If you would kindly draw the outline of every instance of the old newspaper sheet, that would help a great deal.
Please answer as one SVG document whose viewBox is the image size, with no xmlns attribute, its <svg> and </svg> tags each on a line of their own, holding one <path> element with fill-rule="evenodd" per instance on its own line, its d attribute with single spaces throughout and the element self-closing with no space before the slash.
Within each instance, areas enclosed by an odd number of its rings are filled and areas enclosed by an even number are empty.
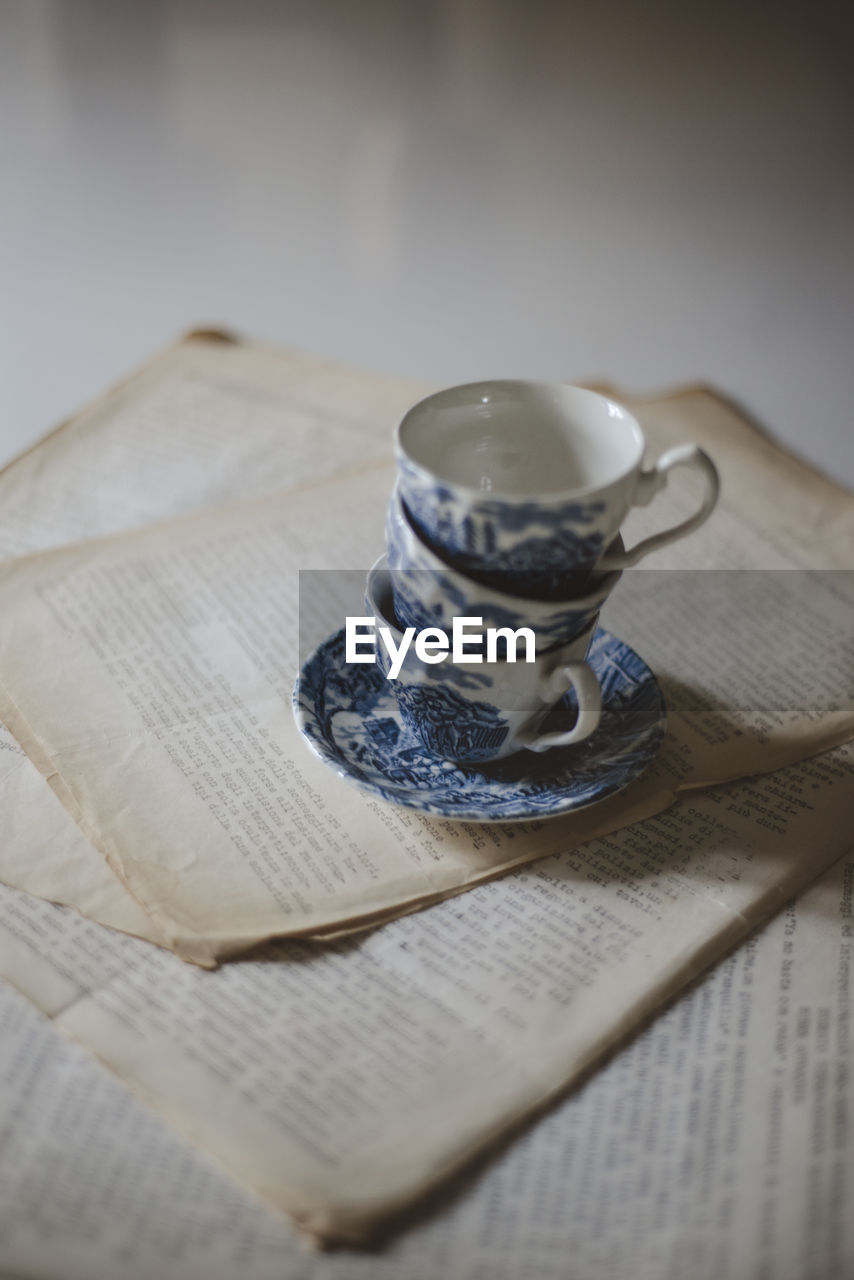
<svg viewBox="0 0 854 1280">
<path fill-rule="evenodd" d="M 851 769 L 844 750 L 768 778 L 681 800 L 668 814 L 521 871 L 372 935 L 319 950 L 279 943 L 261 957 L 206 975 L 157 950 L 7 888 L 0 898 L 0 962 L 6 975 L 55 1016 L 58 1025 L 104 1056 L 138 1091 L 269 1201 L 293 1212 L 315 1235 L 359 1237 L 563 1086 L 711 959 L 846 850 L 851 821 Z M 456 1257 L 463 1276 L 470 1257 L 497 1276 L 525 1236 L 491 1226 L 496 1195 L 523 1206 L 520 1185 L 536 1200 L 522 1216 L 557 1215 L 538 1260 L 559 1268 L 568 1246 L 594 1259 L 603 1246 L 559 1203 L 538 1197 L 532 1186 L 555 1186 L 553 1158 L 567 1164 L 582 1135 L 602 1189 L 612 1186 L 602 1116 L 648 1115 L 636 1081 L 658 1027 L 657 1070 L 641 1076 L 660 1092 L 672 1063 L 674 1086 L 644 1129 L 647 1159 L 631 1165 L 662 1189 L 645 1247 L 649 1275 L 667 1275 L 654 1261 L 693 1254 L 703 1223 L 685 1236 L 687 1203 L 709 1203 L 731 1225 L 721 1249 L 742 1260 L 760 1257 L 768 1275 L 787 1275 L 793 1238 L 803 1248 L 795 1179 L 779 1180 L 785 1156 L 802 1145 L 803 1115 L 820 1135 L 845 1098 L 827 1087 L 828 1071 L 845 1051 L 844 1023 L 824 997 L 829 975 L 850 972 L 850 870 L 847 900 L 833 884 L 812 912 L 803 903 L 773 928 L 763 964 L 748 949 L 709 979 L 710 996 L 689 995 L 557 1114 L 576 1114 L 578 1129 L 537 1128 L 526 1145 L 510 1152 L 483 1189 L 392 1253 L 390 1274 L 425 1275 L 418 1258 Z M 723 1138 L 710 1104 L 700 1133 L 718 1141 L 700 1165 L 711 1200 L 682 1201 L 667 1172 L 682 1151 L 678 1188 L 692 1185 L 686 1173 L 700 1159 L 693 1089 L 714 1066 L 715 1091 L 752 1120 Z M 851 1249 L 840 1216 L 831 1206 L 812 1228 L 811 1244 L 828 1267 Z M 835 1165 L 826 1142 L 814 1144 L 811 1186 L 837 1186 L 847 1149 L 837 1137 Z M 762 1194 L 738 1195 L 732 1177 L 743 1140 L 762 1176 Z M 281 1239 L 251 1211 L 246 1233 L 261 1232 L 251 1265 L 270 1266 L 269 1241 Z M 107 864 L 81 839 L 75 895 L 88 890 L 85 850 L 96 882 Z M 704 422 L 732 412 L 698 392 L 679 407 Z M 65 821 L 71 844 L 79 838 L 61 806 L 41 805 L 53 840 Z M 845 523 L 842 495 L 826 485 L 826 525 Z M 629 1215 L 613 1210 L 625 1227 L 608 1233 L 612 1257 L 629 1247 Z M 823 548 L 817 532 L 811 563 L 839 565 L 835 542 Z M 771 566 L 786 558 L 785 533 L 762 543 Z M 377 1135 L 396 1133 L 406 1145 L 382 1160 Z M 447 1082 L 443 1099 L 416 1086 L 435 1071 Z M 365 1181 L 359 1147 L 367 1137 L 374 1175 Z M 18 824 L 22 839 L 38 841 L 39 819 Z M 424 1131 L 406 1128 L 425 1097 Z M 645 1209 L 638 1181 L 631 1211 L 641 1223 Z M 312 1069 L 339 1058 L 353 1074 Z M 135 1249 L 111 1228 L 110 1249 Z M 218 1266 L 230 1244 L 210 1238 Z M 144 1186 L 144 1142 L 133 1177 Z M 353 1115 L 346 1099 L 364 1102 L 368 1113 Z M 769 1061 L 780 1083 L 767 1091 Z M 175 1160 L 190 1158 L 171 1139 Z M 778 724 L 777 744 L 792 744 Z M 748 539 L 731 536 L 743 555 Z M 601 1080 L 600 1103 L 588 1100 Z M 614 1192 L 605 1203 L 628 1203 Z"/>
</svg>

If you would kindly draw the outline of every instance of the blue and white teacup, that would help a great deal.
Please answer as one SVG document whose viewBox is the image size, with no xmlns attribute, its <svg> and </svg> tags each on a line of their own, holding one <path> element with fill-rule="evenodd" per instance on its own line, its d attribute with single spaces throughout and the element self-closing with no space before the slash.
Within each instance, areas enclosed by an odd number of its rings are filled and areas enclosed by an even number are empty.
<svg viewBox="0 0 854 1280">
<path fill-rule="evenodd" d="M 642 466 L 646 444 L 642 430 L 631 414 L 609 397 L 568 385 L 520 381 L 488 381 L 454 387 L 427 397 L 408 411 L 397 426 L 396 441 L 400 496 L 413 524 L 426 543 L 446 562 L 484 584 L 522 597 L 566 597 L 596 567 L 611 569 L 632 566 L 650 552 L 690 533 L 705 521 L 717 503 L 719 476 L 710 458 L 697 445 L 685 444 L 666 450 L 650 469 Z M 699 469 L 705 483 L 699 508 L 690 517 L 616 555 L 603 556 L 632 506 L 648 504 L 677 465 Z"/>
<path fill-rule="evenodd" d="M 494 590 L 445 563 L 421 538 L 408 518 L 397 485 L 392 494 L 386 521 L 387 556 L 391 579 L 395 616 L 398 624 L 417 628 L 436 627 L 449 630 L 456 615 L 480 617 L 484 628 L 510 627 L 513 631 L 526 626 L 534 630 L 537 650 L 547 650 L 571 640 L 588 629 L 621 577 L 621 570 L 592 575 L 586 579 L 584 593 L 571 599 L 558 601 L 530 599 Z M 623 550 L 619 534 L 613 545 L 616 554 Z"/>
<path fill-rule="evenodd" d="M 431 752 L 457 763 L 480 763 L 500 759 L 523 749 L 539 752 L 584 741 L 598 727 L 601 711 L 601 694 L 597 678 L 584 659 L 597 624 L 595 618 L 588 629 L 568 644 L 527 662 L 522 654 L 514 661 L 455 662 L 449 653 L 443 660 L 423 661 L 410 645 L 393 685 L 401 717 Z M 369 572 L 365 601 L 367 613 L 389 631 L 398 650 L 405 637 L 395 622 L 390 578 L 385 556 Z M 565 731 L 542 732 L 540 727 L 550 711 L 572 689 L 579 709 L 573 726 Z M 377 643 L 377 664 L 388 678 L 392 662 L 384 644 Z M 438 628 L 433 637 L 445 635 Z"/>
</svg>

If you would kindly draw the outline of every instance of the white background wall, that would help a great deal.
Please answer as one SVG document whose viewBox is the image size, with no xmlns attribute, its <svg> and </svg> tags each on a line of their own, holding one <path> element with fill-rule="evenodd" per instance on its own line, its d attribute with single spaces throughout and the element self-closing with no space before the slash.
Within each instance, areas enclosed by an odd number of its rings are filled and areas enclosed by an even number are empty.
<svg viewBox="0 0 854 1280">
<path fill-rule="evenodd" d="M 562 3 L 500 0 L 0 0 L 0 458 L 7 457 L 187 326 L 213 323 L 367 367 L 446 383 L 491 374 L 575 378 L 604 375 L 633 391 L 704 378 L 738 398 L 773 431 L 825 469 L 854 485 L 854 299 L 851 6 Z"/>
</svg>

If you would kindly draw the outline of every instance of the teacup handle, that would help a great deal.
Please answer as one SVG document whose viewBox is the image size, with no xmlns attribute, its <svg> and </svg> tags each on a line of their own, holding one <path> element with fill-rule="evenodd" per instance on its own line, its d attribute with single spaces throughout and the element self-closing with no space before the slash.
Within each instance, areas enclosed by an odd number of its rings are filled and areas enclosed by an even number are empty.
<svg viewBox="0 0 854 1280">
<path fill-rule="evenodd" d="M 700 507 L 693 515 L 671 528 L 646 538 L 623 552 L 603 557 L 597 568 L 603 570 L 621 569 L 633 566 L 647 554 L 684 536 L 696 529 L 707 519 L 717 502 L 720 485 L 719 474 L 710 457 L 697 445 L 683 444 L 665 451 L 653 467 L 640 473 L 633 505 L 647 506 L 652 499 L 666 484 L 670 470 L 678 466 L 691 466 L 700 470 L 705 480 L 705 491 Z"/>
<path fill-rule="evenodd" d="M 568 661 L 555 668 L 545 679 L 540 696 L 548 706 L 537 718 L 537 723 L 541 722 L 545 715 L 571 688 L 575 691 L 578 707 L 576 722 L 571 729 L 538 735 L 535 727 L 524 729 L 518 734 L 519 744 L 530 750 L 540 752 L 554 747 L 571 745 L 589 737 L 598 726 L 601 713 L 601 689 L 592 668 L 584 661 Z"/>
</svg>

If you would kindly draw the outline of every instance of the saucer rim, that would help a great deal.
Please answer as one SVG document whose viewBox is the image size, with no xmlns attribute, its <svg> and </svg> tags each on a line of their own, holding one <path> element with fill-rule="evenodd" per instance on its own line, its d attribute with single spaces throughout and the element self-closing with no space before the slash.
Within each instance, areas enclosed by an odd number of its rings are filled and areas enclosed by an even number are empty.
<svg viewBox="0 0 854 1280">
<path fill-rule="evenodd" d="M 292 709 L 301 737 L 314 756 L 350 786 L 374 798 L 440 819 L 468 823 L 497 824 L 550 821 L 600 804 L 625 790 L 642 776 L 659 755 L 666 734 L 668 718 L 666 701 L 659 681 L 648 663 L 625 641 L 606 628 L 597 627 L 594 636 L 602 636 L 625 647 L 640 661 L 648 673 L 657 695 L 659 710 L 654 723 L 650 723 L 650 739 L 647 756 L 640 767 L 622 782 L 580 803 L 571 803 L 571 791 L 565 787 L 561 792 L 568 802 L 561 807 L 547 811 L 537 809 L 515 814 L 493 816 L 457 810 L 450 812 L 444 811 L 429 803 L 418 803 L 418 797 L 426 794 L 418 789 L 401 789 L 393 793 L 379 784 L 357 775 L 343 763 L 340 754 L 333 754 L 326 743 L 313 737 L 305 728 L 312 718 L 300 703 L 300 690 L 303 672 L 321 650 L 343 633 L 343 627 L 331 632 L 313 648 L 300 665 L 292 693 Z M 544 759 L 547 753 L 528 752 L 532 759 Z M 461 767 L 448 760 L 449 768 Z"/>
</svg>

